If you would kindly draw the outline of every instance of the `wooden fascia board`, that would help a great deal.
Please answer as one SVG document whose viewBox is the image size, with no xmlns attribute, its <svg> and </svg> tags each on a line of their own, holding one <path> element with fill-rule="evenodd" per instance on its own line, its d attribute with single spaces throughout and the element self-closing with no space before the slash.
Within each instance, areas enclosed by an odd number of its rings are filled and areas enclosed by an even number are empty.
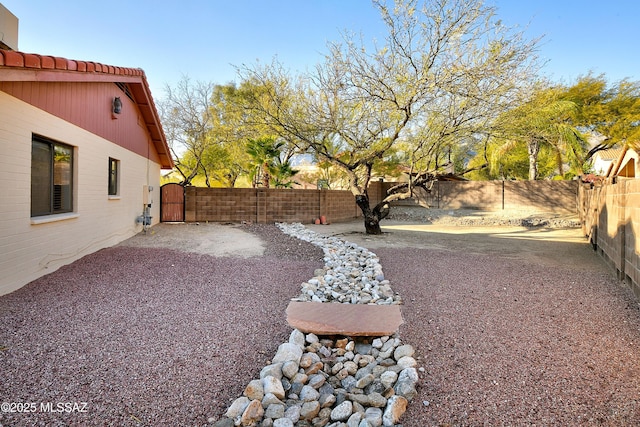
<svg viewBox="0 0 640 427">
<path fill-rule="evenodd" d="M 161 121 L 147 85 L 142 83 L 130 86 L 131 92 L 140 111 L 144 120 L 146 127 L 158 154 L 161 160 L 161 166 L 164 168 L 173 168 L 174 165 L 165 135 L 161 126 Z"/>
<path fill-rule="evenodd" d="M 622 151 L 617 160 L 616 161 L 611 163 L 609 167 L 605 176 L 605 177 L 609 178 L 614 177 L 619 173 L 619 170 L 624 158 L 625 157 L 628 150 L 628 146 L 625 146 Z"/>
</svg>

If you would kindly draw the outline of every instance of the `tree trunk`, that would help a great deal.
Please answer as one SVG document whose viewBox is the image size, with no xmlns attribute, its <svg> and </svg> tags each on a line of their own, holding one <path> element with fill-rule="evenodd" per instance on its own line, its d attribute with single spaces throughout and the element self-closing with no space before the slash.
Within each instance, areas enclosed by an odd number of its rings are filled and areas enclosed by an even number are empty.
<svg viewBox="0 0 640 427">
<path fill-rule="evenodd" d="M 540 146 L 538 139 L 532 138 L 528 144 L 529 166 L 529 180 L 536 180 L 538 174 L 537 163 Z"/>
<path fill-rule="evenodd" d="M 270 176 L 268 166 L 265 162 L 262 166 L 262 186 L 265 188 L 269 188 L 270 184 Z"/>
<path fill-rule="evenodd" d="M 374 213 L 370 206 L 368 196 L 366 195 L 355 195 L 356 203 L 361 210 L 363 214 L 364 218 L 364 222 L 366 234 L 381 235 L 382 231 L 379 224 L 380 220 L 378 216 Z"/>
</svg>

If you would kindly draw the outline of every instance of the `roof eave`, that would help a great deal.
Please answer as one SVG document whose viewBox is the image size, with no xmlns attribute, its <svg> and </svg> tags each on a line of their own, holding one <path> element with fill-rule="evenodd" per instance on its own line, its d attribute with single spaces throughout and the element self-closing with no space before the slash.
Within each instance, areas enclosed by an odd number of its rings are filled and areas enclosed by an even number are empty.
<svg viewBox="0 0 640 427">
<path fill-rule="evenodd" d="M 171 169 L 174 165 L 157 110 L 154 103 L 144 71 L 138 68 L 130 68 L 116 67 L 93 62 L 71 60 L 64 58 L 4 50 L 0 50 L 0 81 L 65 82 L 99 82 L 126 83 L 130 86 L 133 97 L 143 117 L 148 132 L 160 159 L 160 164 L 163 169 Z"/>
</svg>

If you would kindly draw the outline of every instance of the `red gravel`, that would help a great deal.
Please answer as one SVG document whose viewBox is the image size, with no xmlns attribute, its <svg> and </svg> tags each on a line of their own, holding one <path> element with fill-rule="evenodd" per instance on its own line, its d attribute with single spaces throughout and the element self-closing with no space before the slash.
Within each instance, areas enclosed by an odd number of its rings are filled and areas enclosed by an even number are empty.
<svg viewBox="0 0 640 427">
<path fill-rule="evenodd" d="M 282 234 L 273 226 L 248 226 L 268 243 L 265 256 L 247 259 L 221 258 L 162 249 L 117 247 L 99 251 L 0 298 L 0 402 L 87 402 L 87 413 L 37 414 L 0 413 L 0 426 L 51 425 L 206 425 L 209 418 L 217 419 L 272 356 L 291 331 L 285 322 L 285 310 L 290 298 L 299 294 L 299 285 L 322 265 L 320 249 Z M 507 258 L 429 249 L 378 249 L 374 250 L 395 290 L 403 296 L 405 324 L 399 333 L 403 342 L 414 346 L 426 372 L 421 374 L 419 393 L 402 419 L 405 427 L 457 425 L 640 425 L 640 313 L 634 297 L 605 269 L 587 271 Z"/>
<path fill-rule="evenodd" d="M 377 249 L 386 277 L 403 297 L 405 325 L 400 328 L 402 341 L 413 345 L 422 359 L 418 363 L 427 370 L 421 377 L 419 393 L 402 419 L 405 427 L 441 426 L 515 425 L 562 426 L 585 425 L 640 426 L 640 315 L 637 302 L 629 290 L 622 287 L 607 270 L 584 272 L 567 266 L 563 268 L 496 257 L 431 250 L 407 249 L 399 250 Z M 598 263 L 597 255 L 590 253 Z"/>
<path fill-rule="evenodd" d="M 36 403 L 39 412 L 41 403 L 87 402 L 86 413 L 0 413 L 0 426 L 54 425 L 93 426 L 188 426 L 206 425 L 209 418 L 218 418 L 233 400 L 242 395 L 244 388 L 275 353 L 279 344 L 287 340 L 291 330 L 286 324 L 285 310 L 290 299 L 299 293 L 301 283 L 323 264 L 321 249 L 285 235 L 273 226 L 260 233 L 272 241 L 263 257 L 244 259 L 223 258 L 159 249 L 116 247 L 99 251 L 40 279 L 0 299 L 0 402 Z"/>
</svg>

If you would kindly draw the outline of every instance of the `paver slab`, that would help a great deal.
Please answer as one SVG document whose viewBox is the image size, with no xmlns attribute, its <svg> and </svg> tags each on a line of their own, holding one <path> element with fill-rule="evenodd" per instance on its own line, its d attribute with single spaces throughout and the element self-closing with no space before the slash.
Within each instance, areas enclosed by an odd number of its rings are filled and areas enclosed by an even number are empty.
<svg viewBox="0 0 640 427">
<path fill-rule="evenodd" d="M 292 301 L 287 308 L 287 321 L 289 325 L 305 333 L 313 333 L 317 335 L 370 336 L 382 336 L 394 334 L 403 322 L 399 305 L 376 305 L 302 302 Z"/>
</svg>

